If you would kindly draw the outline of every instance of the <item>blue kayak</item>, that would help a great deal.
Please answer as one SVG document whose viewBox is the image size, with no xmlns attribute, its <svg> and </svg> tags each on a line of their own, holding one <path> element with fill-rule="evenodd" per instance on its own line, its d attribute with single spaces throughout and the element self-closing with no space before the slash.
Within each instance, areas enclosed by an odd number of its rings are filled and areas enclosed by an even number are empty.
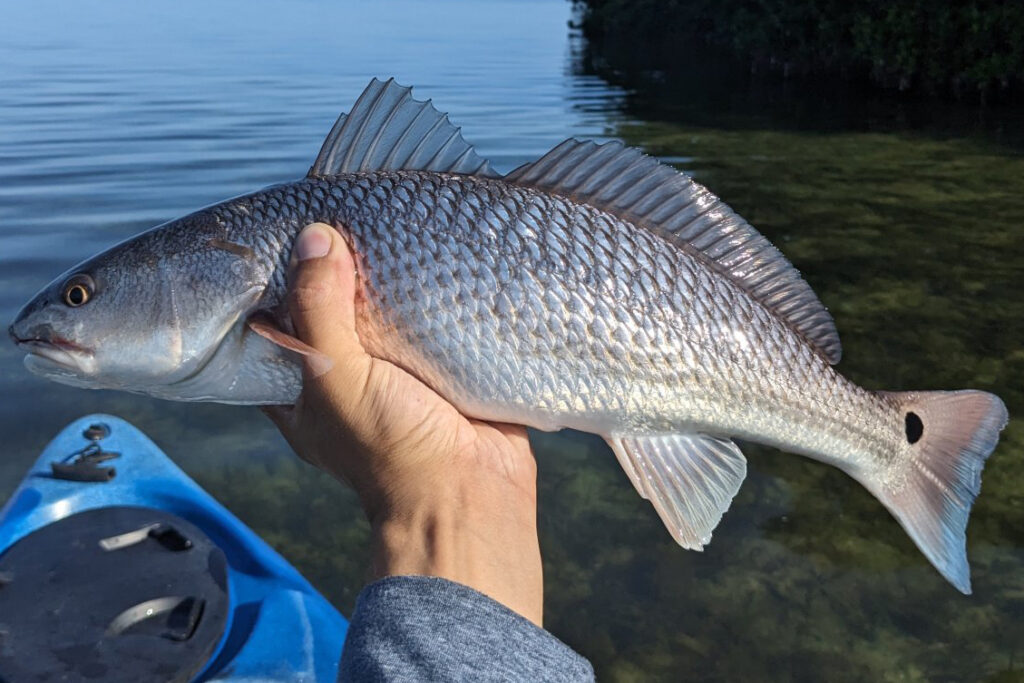
<svg viewBox="0 0 1024 683">
<path fill-rule="evenodd" d="M 348 622 L 285 560 L 187 476 L 145 435 L 118 417 L 96 414 L 72 422 L 48 445 L 0 513 L 0 680 L 197 681 L 226 680 L 334 681 Z"/>
</svg>

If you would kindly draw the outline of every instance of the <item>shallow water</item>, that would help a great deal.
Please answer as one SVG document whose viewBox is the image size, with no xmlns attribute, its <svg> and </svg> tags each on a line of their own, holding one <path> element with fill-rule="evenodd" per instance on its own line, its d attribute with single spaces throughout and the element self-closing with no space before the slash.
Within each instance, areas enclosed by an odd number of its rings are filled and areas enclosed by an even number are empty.
<svg viewBox="0 0 1024 683">
<path fill-rule="evenodd" d="M 230 1 L 163 4 L 42 2 L 8 8 L 0 32 L 0 322 L 60 271 L 105 246 L 199 206 L 305 173 L 332 122 L 372 76 L 394 75 L 446 110 L 483 155 L 505 170 L 534 158 L 565 137 L 622 137 L 692 172 L 777 243 L 804 273 L 833 312 L 844 342 L 843 373 L 871 388 L 983 388 L 1001 394 L 1014 417 L 1024 412 L 1024 243 L 1024 157 L 1004 127 L 959 114 L 937 127 L 925 119 L 846 110 L 841 123 L 809 98 L 782 97 L 807 106 L 761 108 L 758 99 L 690 97 L 650 88 L 635 95 L 581 69 L 577 43 L 569 38 L 567 3 L 518 0 L 354 3 Z M 880 504 L 842 473 L 806 460 L 749 445 L 749 479 L 703 555 L 676 548 L 648 504 L 639 499 L 600 439 L 573 433 L 533 435 L 540 468 L 542 541 L 547 565 L 547 627 L 593 660 L 602 679 L 1024 680 L 1024 425 L 1013 419 L 989 465 L 968 534 L 975 595 L 962 597 L 936 574 Z M 291 457 L 285 443 L 255 409 L 178 404 L 49 384 L 26 373 L 12 344 L 0 345 L 0 500 L 4 499 L 47 440 L 71 419 L 86 412 L 113 411 L 140 426 L 195 478 L 273 544 L 343 610 L 349 611 L 364 575 L 367 531 L 353 496 Z"/>
</svg>

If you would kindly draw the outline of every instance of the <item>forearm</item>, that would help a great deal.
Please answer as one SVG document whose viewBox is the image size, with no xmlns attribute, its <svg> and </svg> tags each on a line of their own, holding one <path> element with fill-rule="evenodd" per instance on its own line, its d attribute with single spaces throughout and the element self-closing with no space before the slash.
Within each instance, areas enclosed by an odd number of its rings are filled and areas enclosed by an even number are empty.
<svg viewBox="0 0 1024 683">
<path fill-rule="evenodd" d="M 344 681 L 393 681 L 416 680 L 447 681 L 593 681 L 593 670 L 587 661 L 552 635 L 494 600 L 466 586 L 435 577 L 395 576 L 378 581 L 366 587 L 359 596 L 342 656 L 339 678 Z"/>
</svg>

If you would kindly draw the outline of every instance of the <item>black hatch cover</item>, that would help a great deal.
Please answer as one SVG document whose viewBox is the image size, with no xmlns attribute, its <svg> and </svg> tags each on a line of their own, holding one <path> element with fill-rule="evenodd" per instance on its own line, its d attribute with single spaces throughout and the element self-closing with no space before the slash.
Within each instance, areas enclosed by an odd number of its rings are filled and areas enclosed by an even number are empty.
<svg viewBox="0 0 1024 683">
<path fill-rule="evenodd" d="M 198 527 L 168 512 L 140 507 L 112 507 L 80 512 L 40 529 L 20 540 L 0 557 L 0 681 L 187 681 L 202 669 L 223 635 L 229 607 L 225 554 Z"/>
</svg>

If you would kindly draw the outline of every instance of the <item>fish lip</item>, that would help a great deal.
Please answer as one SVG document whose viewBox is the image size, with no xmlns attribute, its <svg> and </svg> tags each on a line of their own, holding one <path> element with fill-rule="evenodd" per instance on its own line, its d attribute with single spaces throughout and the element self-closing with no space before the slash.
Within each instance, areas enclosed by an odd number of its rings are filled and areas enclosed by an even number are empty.
<svg viewBox="0 0 1024 683">
<path fill-rule="evenodd" d="M 81 370 L 81 364 L 76 360 L 75 355 L 91 357 L 95 354 L 90 349 L 69 340 L 56 336 L 50 338 L 34 337 L 20 337 L 10 330 L 11 336 L 18 347 L 30 355 L 53 363 L 68 369 Z"/>
<path fill-rule="evenodd" d="M 31 352 L 35 349 L 55 348 L 66 352 L 79 353 L 91 356 L 95 354 L 89 349 L 69 340 L 56 336 L 50 338 L 34 337 L 22 338 L 18 336 L 12 330 L 11 335 L 15 342 L 19 347 L 26 348 Z"/>
</svg>

